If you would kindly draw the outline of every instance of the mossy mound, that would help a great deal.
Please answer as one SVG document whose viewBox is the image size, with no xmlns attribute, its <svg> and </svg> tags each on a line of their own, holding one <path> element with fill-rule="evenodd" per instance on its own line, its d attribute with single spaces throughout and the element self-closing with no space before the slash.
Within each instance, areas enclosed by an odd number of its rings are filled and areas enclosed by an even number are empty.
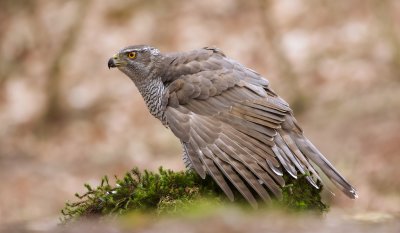
<svg viewBox="0 0 400 233">
<path fill-rule="evenodd" d="M 61 223 L 66 223 L 70 221 L 82 218 L 124 214 L 131 211 L 148 212 L 152 212 L 158 214 L 173 213 L 194 207 L 198 203 L 202 201 L 212 202 L 215 205 L 230 203 L 218 186 L 211 178 L 201 179 L 196 173 L 189 171 L 174 172 L 160 168 L 158 173 L 145 171 L 142 174 L 138 169 L 134 169 L 125 175 L 123 179 L 116 178 L 115 186 L 110 185 L 108 177 L 104 177 L 98 187 L 94 188 L 87 184 L 84 184 L 88 191 L 84 195 L 74 194 L 81 200 L 73 203 L 67 202 L 62 212 Z M 328 209 L 327 205 L 321 201 L 320 193 L 321 189 L 316 189 L 309 185 L 305 177 L 294 179 L 285 175 L 286 185 L 283 189 L 283 198 L 272 203 L 267 203 L 266 206 L 277 206 L 280 208 L 297 211 L 308 210 L 322 213 Z M 243 206 L 247 206 L 246 202 L 239 193 L 235 193 L 236 203 Z"/>
</svg>

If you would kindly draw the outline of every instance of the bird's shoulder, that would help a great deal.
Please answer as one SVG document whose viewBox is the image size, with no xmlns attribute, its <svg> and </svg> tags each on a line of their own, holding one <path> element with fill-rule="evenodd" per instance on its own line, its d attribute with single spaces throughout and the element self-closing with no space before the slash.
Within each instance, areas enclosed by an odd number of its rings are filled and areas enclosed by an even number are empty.
<svg viewBox="0 0 400 233">
<path fill-rule="evenodd" d="M 165 60 L 164 64 L 165 66 L 165 71 L 163 75 L 163 82 L 171 82 L 177 79 L 184 78 L 190 75 L 195 75 L 201 73 L 201 75 L 208 75 L 222 71 L 227 74 L 233 73 L 237 78 L 242 79 L 251 83 L 255 83 L 262 86 L 267 86 L 269 82 L 267 79 L 255 71 L 249 68 L 237 61 L 227 56 L 223 51 L 216 47 L 202 47 L 204 48 L 182 52 L 177 52 L 164 54 Z"/>
<path fill-rule="evenodd" d="M 214 71 L 222 69 L 232 69 L 233 67 L 232 61 L 228 60 L 223 52 L 216 48 L 206 47 L 204 48 L 182 52 L 177 52 L 164 54 L 165 58 L 165 72 L 162 79 L 166 82 L 170 82 L 182 77 L 182 76 L 194 74 L 204 71 Z"/>
<path fill-rule="evenodd" d="M 181 90 L 181 100 L 186 101 L 193 98 L 202 99 L 207 99 L 208 97 L 218 95 L 227 90 L 236 86 L 240 87 L 244 87 L 253 91 L 262 96 L 266 95 L 264 89 L 268 87 L 269 81 L 256 72 L 248 68 L 236 61 L 228 57 L 220 49 L 213 47 L 203 47 L 205 48 L 184 52 L 166 54 L 167 60 L 167 67 L 162 78 L 166 86 L 168 86 L 170 91 L 174 91 Z"/>
</svg>

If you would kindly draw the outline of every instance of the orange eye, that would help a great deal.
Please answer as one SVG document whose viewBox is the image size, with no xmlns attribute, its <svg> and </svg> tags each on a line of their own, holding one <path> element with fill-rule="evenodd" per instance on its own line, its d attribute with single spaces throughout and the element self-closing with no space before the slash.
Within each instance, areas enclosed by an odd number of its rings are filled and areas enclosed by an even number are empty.
<svg viewBox="0 0 400 233">
<path fill-rule="evenodd" d="M 128 58 L 132 59 L 136 58 L 136 53 L 134 52 L 129 52 L 128 54 Z"/>
</svg>

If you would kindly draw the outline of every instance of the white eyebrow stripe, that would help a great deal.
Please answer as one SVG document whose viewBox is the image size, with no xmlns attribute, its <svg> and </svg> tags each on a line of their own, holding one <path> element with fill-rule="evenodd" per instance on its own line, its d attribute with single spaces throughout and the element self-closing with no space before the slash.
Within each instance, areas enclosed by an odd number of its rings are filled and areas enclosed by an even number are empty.
<svg viewBox="0 0 400 233">
<path fill-rule="evenodd" d="M 161 52 L 159 50 L 154 48 L 148 47 L 144 47 L 142 48 L 128 48 L 121 51 L 120 53 L 138 52 L 149 51 L 153 55 L 157 55 Z"/>
<path fill-rule="evenodd" d="M 133 52 L 137 52 L 140 50 L 136 49 L 127 49 L 120 52 L 126 53 Z"/>
<path fill-rule="evenodd" d="M 150 51 L 152 55 L 157 55 L 161 52 L 157 49 L 151 49 Z"/>
</svg>

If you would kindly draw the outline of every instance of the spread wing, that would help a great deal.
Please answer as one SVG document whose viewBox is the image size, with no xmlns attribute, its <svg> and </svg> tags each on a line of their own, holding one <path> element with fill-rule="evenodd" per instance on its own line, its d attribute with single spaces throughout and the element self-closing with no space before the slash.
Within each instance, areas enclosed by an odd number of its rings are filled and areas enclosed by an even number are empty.
<svg viewBox="0 0 400 233">
<path fill-rule="evenodd" d="M 354 189 L 304 136 L 293 115 L 289 105 L 269 88 L 268 81 L 255 72 L 228 58 L 221 52 L 215 49 L 205 48 L 185 53 L 169 55 L 174 58 L 162 79 L 167 88 L 166 98 L 167 102 L 165 114 L 168 125 L 174 134 L 181 140 L 191 165 L 198 174 L 204 178 L 207 174 L 211 175 L 228 197 L 233 200 L 233 193 L 228 183 L 230 182 L 253 206 L 257 205 L 253 193 L 257 193 L 264 200 L 270 199 L 270 194 L 281 196 L 281 186 L 285 185 L 282 176 L 282 167 L 292 176 L 296 178 L 298 174 L 312 174 L 307 177 L 308 181 L 317 188 L 316 179 L 321 179 L 310 160 L 315 164 L 346 194 L 350 197 L 355 198 L 356 194 Z"/>
</svg>

